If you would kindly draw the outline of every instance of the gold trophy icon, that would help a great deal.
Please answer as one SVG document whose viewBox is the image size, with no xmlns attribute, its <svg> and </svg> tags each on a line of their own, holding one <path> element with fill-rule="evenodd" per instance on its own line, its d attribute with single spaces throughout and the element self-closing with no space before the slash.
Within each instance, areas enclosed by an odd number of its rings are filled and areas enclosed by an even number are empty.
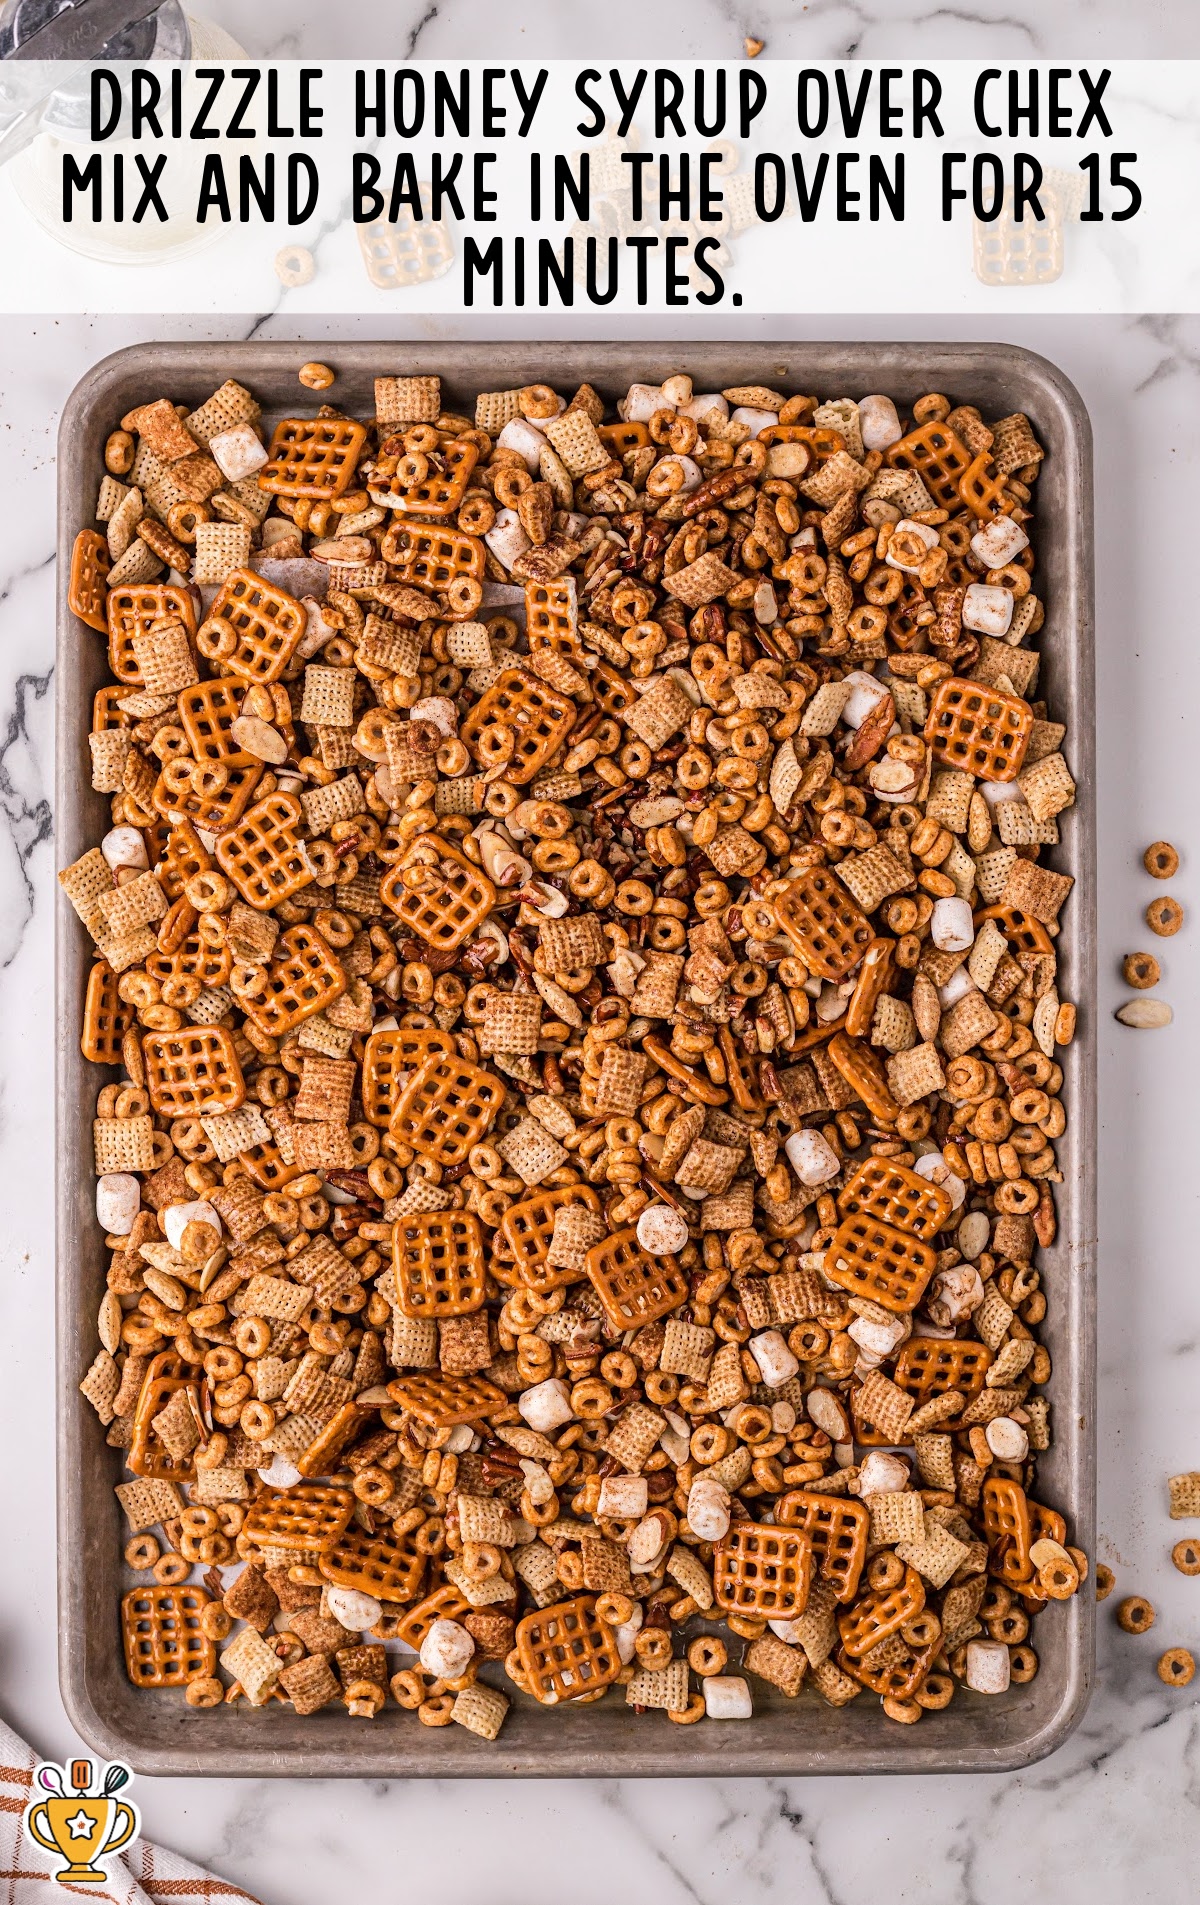
<svg viewBox="0 0 1200 1905">
<path fill-rule="evenodd" d="M 130 1770 L 118 1761 L 106 1767 L 100 1792 L 92 1794 L 94 1767 L 89 1759 L 72 1760 L 66 1777 L 73 1791 L 69 1793 L 64 1788 L 64 1769 L 53 1763 L 42 1763 L 35 1770 L 33 1783 L 50 1797 L 35 1800 L 25 1814 L 26 1833 L 45 1850 L 67 1861 L 53 1876 L 61 1885 L 107 1882 L 110 1875 L 101 1868 L 100 1860 L 124 1846 L 139 1829 L 137 1808 L 113 1797 L 131 1778 Z"/>
</svg>

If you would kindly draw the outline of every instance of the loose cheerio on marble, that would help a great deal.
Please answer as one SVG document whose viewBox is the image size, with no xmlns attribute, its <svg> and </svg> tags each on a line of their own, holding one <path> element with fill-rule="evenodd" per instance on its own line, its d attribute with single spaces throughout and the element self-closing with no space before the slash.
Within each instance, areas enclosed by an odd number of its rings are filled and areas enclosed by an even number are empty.
<svg viewBox="0 0 1200 1905">
<path fill-rule="evenodd" d="M 1055 1432 L 1053 1369 L 1036 1329 L 1063 1299 L 1038 1259 L 1056 1237 L 1070 938 L 1071 748 L 1036 641 L 1064 604 L 1038 565 L 1040 448 L 1025 416 L 986 416 L 948 394 L 855 397 L 748 380 L 707 392 L 661 363 L 625 391 L 542 379 L 471 392 L 392 350 L 361 404 L 318 402 L 329 373 L 298 350 L 288 416 L 264 423 L 262 395 L 230 376 L 207 395 L 149 386 L 96 458 L 96 510 L 70 551 L 69 603 L 111 662 L 78 750 L 106 807 L 61 880 L 64 928 L 87 953 L 80 1049 L 101 1069 L 92 1129 L 103 1298 L 79 1387 L 125 1476 L 121 1640 L 132 1681 L 203 1728 L 205 1709 L 242 1700 L 269 1739 L 280 1702 L 317 1728 L 457 1724 L 456 1744 L 483 1755 L 507 1719 L 506 1682 L 585 1743 L 600 1694 L 613 1729 L 753 1717 L 752 1676 L 811 1728 L 823 1701 L 938 1730 L 945 1703 L 1032 1679 L 1041 1609 L 1087 1577 L 1039 1464 Z M 1035 1587 L 1012 1557 L 1054 1529 Z M 1170 934 L 1183 916 L 1161 887 L 1150 925 Z M 882 1632 L 880 1596 L 904 1601 L 902 1626 Z M 1191 1513 L 1194 1479 L 1174 1478 L 1171 1509 Z M 281 268 L 311 276 L 312 257 L 290 246 Z M 197 1621 L 180 1651 L 177 1593 Z"/>
</svg>

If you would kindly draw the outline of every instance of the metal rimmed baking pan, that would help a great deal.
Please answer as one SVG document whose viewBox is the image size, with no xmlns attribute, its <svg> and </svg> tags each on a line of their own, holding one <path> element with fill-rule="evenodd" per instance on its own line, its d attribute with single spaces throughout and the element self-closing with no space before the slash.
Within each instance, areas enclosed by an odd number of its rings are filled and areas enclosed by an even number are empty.
<svg viewBox="0 0 1200 1905">
<path fill-rule="evenodd" d="M 270 421 L 313 399 L 296 384 L 297 368 L 313 355 L 333 359 L 338 403 L 354 414 L 371 414 L 376 373 L 440 373 L 449 406 L 471 410 L 476 391 L 546 381 L 567 390 L 587 378 L 610 402 L 630 384 L 687 370 L 700 391 L 748 381 L 826 396 L 884 391 L 907 403 L 934 389 L 993 415 L 1027 412 L 1048 455 L 1036 490 L 1038 588 L 1047 605 L 1039 692 L 1068 727 L 1067 750 L 1080 791 L 1051 860 L 1077 877 L 1058 946 L 1062 995 L 1079 1002 L 1079 1035 L 1062 1055 L 1069 1123 L 1060 1151 L 1057 1243 L 1040 1257 L 1050 1308 L 1039 1333 L 1052 1354 L 1053 1448 L 1039 1460 L 1038 1497 L 1067 1514 L 1072 1540 L 1091 1552 L 1094 1532 L 1095 1238 L 1096 1175 L 1094 718 L 1091 433 L 1079 395 L 1052 363 L 1008 344 L 742 343 L 350 343 L 340 346 L 266 342 L 141 344 L 103 360 L 76 386 L 61 419 L 59 467 L 57 805 L 59 865 L 74 860 L 106 830 L 109 804 L 91 790 L 85 742 L 93 694 L 107 679 L 105 643 L 67 610 L 67 555 L 78 528 L 92 525 L 104 440 L 126 410 L 161 393 L 194 407 L 229 376 L 252 387 Z M 99 1073 L 79 1053 L 79 1023 L 89 955 L 88 938 L 64 898 L 57 929 L 57 1067 L 58 1502 L 61 1689 L 71 1719 L 90 1746 L 143 1772 L 182 1775 L 499 1776 L 776 1775 L 1009 1770 L 1036 1761 L 1062 1743 L 1084 1712 L 1093 1673 L 1095 1602 L 1090 1592 L 1049 1608 L 1036 1623 L 1039 1674 L 995 1699 L 964 1693 L 915 1731 L 888 1725 L 871 1699 L 834 1711 L 809 1694 L 792 1703 L 756 1679 L 751 1722 L 678 1728 L 656 1714 L 635 1719 L 616 1699 L 573 1711 L 545 1709 L 518 1695 L 498 1741 L 488 1744 L 459 1728 L 427 1729 L 393 1706 L 369 1724 L 332 1707 L 306 1719 L 277 1706 L 192 1711 L 177 1696 L 136 1692 L 126 1681 L 118 1625 L 123 1537 L 113 1489 L 121 1463 L 76 1387 L 95 1354 L 95 1317 L 104 1288 L 105 1248 L 94 1218 L 91 1129 Z"/>
</svg>

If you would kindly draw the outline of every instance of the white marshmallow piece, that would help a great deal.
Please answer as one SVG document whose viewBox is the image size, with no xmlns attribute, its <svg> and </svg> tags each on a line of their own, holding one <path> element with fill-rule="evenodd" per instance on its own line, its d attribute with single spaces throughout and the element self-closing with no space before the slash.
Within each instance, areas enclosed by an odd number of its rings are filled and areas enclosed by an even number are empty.
<svg viewBox="0 0 1200 1905">
<path fill-rule="evenodd" d="M 960 1208 L 965 1199 L 967 1187 L 965 1181 L 950 1169 L 941 1151 L 935 1150 L 918 1158 L 913 1168 L 921 1176 L 943 1188 L 951 1198 L 953 1210 Z"/>
<path fill-rule="evenodd" d="M 688 1496 L 687 1519 L 690 1529 L 700 1540 L 719 1541 L 727 1534 L 730 1523 L 730 1492 L 718 1481 L 702 1473 L 693 1480 Z"/>
<path fill-rule="evenodd" d="M 491 529 L 486 532 L 484 540 L 488 548 L 505 569 L 511 569 L 512 565 L 531 545 L 530 540 L 523 527 L 516 511 L 507 507 L 500 510 Z"/>
<path fill-rule="evenodd" d="M 1008 1462 L 1023 1462 L 1028 1454 L 1029 1440 L 1025 1428 L 1011 1417 L 1001 1416 L 995 1418 L 985 1426 L 985 1438 L 989 1448 L 997 1460 Z"/>
<path fill-rule="evenodd" d="M 646 1477 L 627 1473 L 605 1477 L 601 1484 L 597 1513 L 603 1517 L 640 1519 L 646 1515 L 648 1503 L 648 1483 Z"/>
<path fill-rule="evenodd" d="M 178 1250 L 185 1229 L 189 1223 L 196 1222 L 209 1225 L 220 1234 L 222 1229 L 221 1219 L 213 1206 L 203 1199 L 190 1202 L 168 1206 L 162 1214 L 160 1221 L 167 1240 L 173 1249 Z"/>
<path fill-rule="evenodd" d="M 422 1668 L 442 1679 L 455 1679 L 465 1672 L 475 1652 L 475 1639 L 458 1621 L 442 1618 L 434 1621 L 422 1643 L 419 1656 Z"/>
<path fill-rule="evenodd" d="M 750 432 L 751 438 L 757 438 L 764 430 L 778 426 L 778 414 L 762 409 L 746 406 L 740 406 L 732 412 L 731 422 L 745 424 Z"/>
<path fill-rule="evenodd" d="M 525 418 L 516 418 L 504 425 L 497 439 L 497 447 L 515 451 L 522 456 L 530 473 L 536 476 L 539 470 L 541 454 L 547 443 L 547 439 L 535 425 Z"/>
<path fill-rule="evenodd" d="M 705 1678 L 702 1684 L 707 1717 L 720 1720 L 748 1720 L 754 1716 L 749 1684 L 739 1676 L 718 1675 Z"/>
<path fill-rule="evenodd" d="M 826 1182 L 837 1175 L 841 1167 L 836 1153 L 820 1131 L 812 1128 L 796 1132 L 787 1139 L 784 1148 L 790 1163 L 801 1183 L 809 1188 Z"/>
<path fill-rule="evenodd" d="M 1001 1694 L 1007 1691 L 1010 1683 L 1010 1659 L 1008 1646 L 1003 1641 L 971 1639 L 967 1644 L 966 1681 L 971 1690 L 984 1694 Z"/>
<path fill-rule="evenodd" d="M 454 702 L 448 696 L 433 696 L 417 701 L 409 711 L 409 721 L 422 720 L 431 722 L 447 738 L 453 738 L 457 731 L 457 710 Z"/>
<path fill-rule="evenodd" d="M 900 1318 L 892 1318 L 886 1323 L 874 1321 L 868 1318 L 858 1317 L 848 1328 L 847 1333 L 864 1352 L 881 1360 L 890 1354 L 909 1332 L 906 1321 Z"/>
<path fill-rule="evenodd" d="M 800 1365 L 781 1333 L 776 1330 L 769 1330 L 750 1338 L 748 1346 L 758 1366 L 764 1383 L 771 1388 L 778 1387 L 798 1372 Z"/>
<path fill-rule="evenodd" d="M 729 401 L 719 393 L 705 393 L 691 398 L 688 402 L 680 407 L 682 414 L 692 417 L 703 428 L 705 421 L 712 418 L 727 419 L 729 415 Z"/>
<path fill-rule="evenodd" d="M 1004 637 L 1012 622 L 1014 602 L 1013 592 L 1005 587 L 974 582 L 966 589 L 962 609 L 962 624 L 973 631 L 995 637 Z"/>
<path fill-rule="evenodd" d="M 625 422 L 648 422 L 655 412 L 667 407 L 662 387 L 636 383 L 629 387 L 624 399 L 617 404 L 618 414 Z"/>
<path fill-rule="evenodd" d="M 639 1214 L 636 1228 L 639 1244 L 651 1256 L 667 1256 L 683 1249 L 688 1241 L 688 1224 L 682 1213 L 665 1204 L 650 1204 Z"/>
<path fill-rule="evenodd" d="M 965 1321 L 983 1301 L 985 1293 L 981 1275 L 972 1263 L 963 1263 L 937 1273 L 933 1280 L 928 1293 L 928 1309 L 938 1327 L 953 1327 Z"/>
<path fill-rule="evenodd" d="M 993 808 L 1007 801 L 1024 801 L 1024 795 L 1017 782 L 997 782 L 979 781 L 977 785 L 989 807 Z"/>
<path fill-rule="evenodd" d="M 97 1221 L 106 1232 L 115 1235 L 129 1235 L 140 1208 L 140 1184 L 137 1177 L 124 1173 L 110 1173 L 99 1177 L 96 1184 L 95 1203 Z"/>
<path fill-rule="evenodd" d="M 345 1627 L 351 1631 L 363 1632 L 375 1626 L 382 1616 L 382 1604 L 371 1595 L 365 1592 L 340 1586 L 329 1586 L 326 1591 L 326 1603 L 329 1613 Z"/>
<path fill-rule="evenodd" d="M 976 988 L 965 963 L 954 971 L 944 985 L 937 988 L 940 1005 L 947 1010 Z"/>
<path fill-rule="evenodd" d="M 853 670 L 843 678 L 843 684 L 849 686 L 850 693 L 843 709 L 841 720 L 848 727 L 857 731 L 879 703 L 887 697 L 889 690 L 873 676 L 861 670 Z"/>
<path fill-rule="evenodd" d="M 243 422 L 228 431 L 220 433 L 209 439 L 209 452 L 228 481 L 235 482 L 250 477 L 269 462 L 269 453 L 250 423 Z"/>
<path fill-rule="evenodd" d="M 549 1433 L 573 1419 L 574 1415 L 567 1383 L 561 1378 L 552 1377 L 524 1391 L 518 1398 L 518 1410 L 527 1425 L 541 1433 Z"/>
<path fill-rule="evenodd" d="M 974 941 L 974 930 L 972 910 L 968 901 L 957 896 L 935 899 L 930 925 L 931 939 L 940 950 L 954 952 L 968 950 Z"/>
<path fill-rule="evenodd" d="M 884 451 L 902 438 L 903 433 L 896 407 L 892 399 L 886 395 L 872 394 L 861 399 L 858 406 L 860 428 L 864 449 L 868 451 Z"/>
<path fill-rule="evenodd" d="M 893 552 L 895 535 L 904 532 L 916 537 L 923 543 L 926 552 L 938 546 L 938 531 L 929 525 L 917 523 L 911 519 L 903 519 L 896 524 L 892 542 L 885 557 L 885 564 L 904 573 L 916 574 L 920 567 L 920 562 L 902 562 Z"/>
<path fill-rule="evenodd" d="M 899 1457 L 884 1450 L 872 1449 L 863 1458 L 859 1473 L 859 1495 L 864 1499 L 872 1494 L 900 1492 L 907 1487 L 910 1473 L 907 1463 Z"/>
<path fill-rule="evenodd" d="M 974 554 L 990 569 L 1001 568 L 1029 545 L 1029 538 L 1021 526 L 1009 517 L 999 516 L 989 521 L 970 538 L 970 547 Z"/>
<path fill-rule="evenodd" d="M 107 864 L 112 868 L 126 866 L 146 870 L 149 865 L 146 843 L 140 830 L 131 826 L 123 825 L 111 829 L 101 841 L 101 850 Z"/>
<path fill-rule="evenodd" d="M 644 1611 L 640 1602 L 634 1602 L 633 1613 L 629 1621 L 618 1625 L 613 1630 L 614 1639 L 622 1665 L 627 1665 L 633 1660 L 635 1653 L 635 1639 L 643 1624 L 644 1618 Z"/>
</svg>

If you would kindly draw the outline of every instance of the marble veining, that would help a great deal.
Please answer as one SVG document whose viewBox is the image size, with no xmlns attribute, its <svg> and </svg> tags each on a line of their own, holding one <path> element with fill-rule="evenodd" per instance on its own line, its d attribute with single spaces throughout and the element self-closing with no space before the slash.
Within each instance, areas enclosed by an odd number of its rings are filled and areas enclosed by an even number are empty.
<svg viewBox="0 0 1200 1905">
<path fill-rule="evenodd" d="M 326 1905 L 333 1898 L 509 1905 L 610 1905 L 614 1896 L 666 1905 L 908 1905 L 1009 1905 L 1021 1887 L 1063 1905 L 1182 1905 L 1193 1898 L 1200 1833 L 1200 1706 L 1157 1682 L 1152 1662 L 1168 1644 L 1200 1645 L 1200 1585 L 1172 1571 L 1164 1476 L 1200 1462 L 1200 1287 L 1193 1271 L 1200 1199 L 1194 1139 L 1198 1036 L 1196 927 L 1156 946 L 1176 1023 L 1153 1037 L 1116 1027 L 1120 955 L 1147 943 L 1140 915 L 1152 892 L 1137 859 L 1147 840 L 1172 837 L 1185 858 L 1172 892 L 1195 914 L 1195 504 L 1200 467 L 1193 420 L 1200 400 L 1200 320 L 1164 317 L 983 320 L 736 318 L 646 320 L 611 327 L 628 335 L 688 337 L 1005 337 L 1053 357 L 1080 388 L 1096 429 L 1099 696 L 1101 1194 L 1100 1557 L 1159 1607 L 1157 1627 L 1135 1641 L 1101 1618 L 1099 1689 L 1078 1732 L 1053 1758 L 1022 1773 L 992 1778 L 509 1783 L 138 1781 L 147 1832 L 249 1888 L 268 1905 Z M 0 1433 L 7 1453 L 5 1527 L 24 1531 L 0 1575 L 0 1684 L 5 1715 L 42 1751 L 63 1758 L 77 1744 L 59 1702 L 55 1664 L 52 1357 L 52 934 L 55 856 L 51 837 L 55 428 L 63 400 L 85 368 L 116 347 L 157 337 L 302 336 L 323 342 L 333 362 L 339 337 L 430 335 L 430 321 L 263 316 L 254 319 L 7 319 L 0 424 L 0 1172 L 7 1191 L 0 1241 Z M 1017 16 L 1003 4 L 903 18 L 895 6 L 666 4 L 652 11 L 610 4 L 584 32 L 580 9 L 542 4 L 503 24 L 460 3 L 392 6 L 386 52 L 550 56 L 644 53 L 733 58 L 747 29 L 782 56 L 1188 55 L 1200 28 L 1172 6 L 1056 5 Z M 380 8 L 346 0 L 334 14 L 301 0 L 211 0 L 206 10 L 254 54 L 378 54 Z M 537 336 L 538 320 L 499 320 L 491 334 Z M 449 319 L 439 334 L 467 334 L 468 324 Z"/>
</svg>

